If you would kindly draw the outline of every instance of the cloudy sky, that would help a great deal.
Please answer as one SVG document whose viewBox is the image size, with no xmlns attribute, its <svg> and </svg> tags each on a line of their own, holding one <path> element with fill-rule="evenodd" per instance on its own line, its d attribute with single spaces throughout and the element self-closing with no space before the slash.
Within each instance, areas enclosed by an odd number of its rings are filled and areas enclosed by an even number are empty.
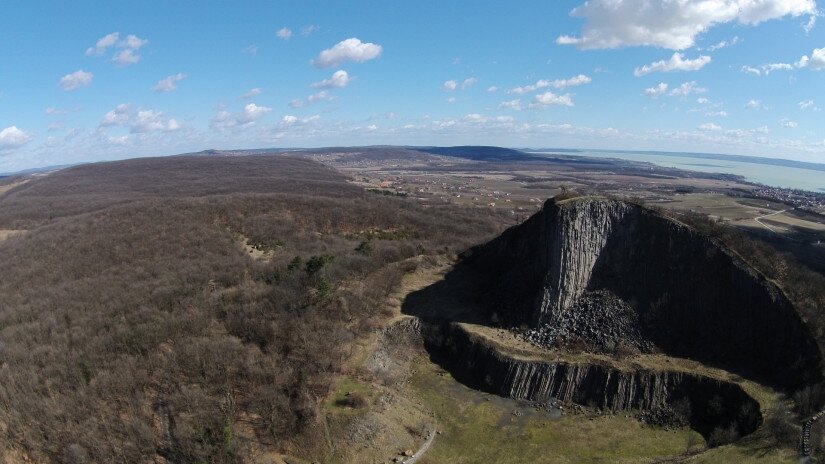
<svg viewBox="0 0 825 464">
<path fill-rule="evenodd" d="M 6 0 L 0 18 L 0 172 L 69 163 L 220 148 L 292 147 L 389 144 L 441 145 L 486 144 L 519 147 L 563 147 L 715 152 L 779 157 L 825 163 L 825 20 L 815 0 L 526 0 L 518 2 L 468 1 L 389 1 L 133 2 L 36 2 Z"/>
</svg>

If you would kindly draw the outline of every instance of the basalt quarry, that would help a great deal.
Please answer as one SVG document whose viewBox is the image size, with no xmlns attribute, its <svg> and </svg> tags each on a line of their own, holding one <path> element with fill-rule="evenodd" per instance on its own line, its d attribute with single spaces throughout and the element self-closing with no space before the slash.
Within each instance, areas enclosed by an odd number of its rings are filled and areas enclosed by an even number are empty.
<svg viewBox="0 0 825 464">
<path fill-rule="evenodd" d="M 455 376 L 470 386 L 503 396 L 541 402 L 551 400 L 586 405 L 609 411 L 652 411 L 681 406 L 690 425 L 706 437 L 715 428 L 735 428 L 740 436 L 753 432 L 763 420 L 759 405 L 745 381 L 788 393 L 821 380 L 821 349 L 784 291 L 717 240 L 667 215 L 634 203 L 597 197 L 581 197 L 564 200 L 548 200 L 540 212 L 488 243 L 466 252 L 462 265 L 474 270 L 483 316 L 456 318 L 431 317 L 424 331 L 427 346 Z M 632 349 L 631 363 L 614 353 L 616 345 Z"/>
</svg>

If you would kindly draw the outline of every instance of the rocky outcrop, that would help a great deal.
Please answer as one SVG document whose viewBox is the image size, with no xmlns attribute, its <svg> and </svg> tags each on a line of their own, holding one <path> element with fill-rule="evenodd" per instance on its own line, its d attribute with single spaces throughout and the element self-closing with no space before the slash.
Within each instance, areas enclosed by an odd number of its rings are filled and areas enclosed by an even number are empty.
<svg viewBox="0 0 825 464">
<path fill-rule="evenodd" d="M 733 424 L 741 435 L 749 434 L 758 427 L 762 420 L 758 404 L 735 383 L 681 371 L 623 370 L 605 364 L 591 363 L 551 362 L 520 358 L 497 348 L 482 336 L 469 332 L 462 325 L 453 323 L 427 328 L 425 339 L 431 352 L 440 354 L 441 360 L 446 363 L 455 377 L 467 385 L 502 396 L 545 403 L 553 399 L 568 403 L 575 403 L 613 412 L 631 410 L 647 411 L 678 402 L 687 405 L 690 425 L 705 436 L 717 427 L 728 428 Z"/>
<path fill-rule="evenodd" d="M 636 204 L 600 198 L 579 198 L 560 202 L 549 200 L 541 211 L 522 224 L 510 229 L 497 239 L 473 251 L 467 262 L 490 277 L 490 297 L 498 318 L 512 324 L 561 325 L 583 292 L 607 290 L 630 304 L 638 314 L 643 333 L 667 354 L 701 360 L 778 387 L 793 388 L 821 379 L 821 355 L 811 333 L 782 291 L 720 243 L 676 221 Z"/>
</svg>

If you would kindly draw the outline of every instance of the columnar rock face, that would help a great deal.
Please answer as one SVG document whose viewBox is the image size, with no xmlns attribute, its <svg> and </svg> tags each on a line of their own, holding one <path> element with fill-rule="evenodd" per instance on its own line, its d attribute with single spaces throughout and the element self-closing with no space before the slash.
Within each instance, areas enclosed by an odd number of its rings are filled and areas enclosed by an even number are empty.
<svg viewBox="0 0 825 464">
<path fill-rule="evenodd" d="M 646 335 L 668 354 L 698 359 L 725 367 L 740 374 L 764 380 L 775 386 L 792 388 L 821 379 L 821 355 L 811 333 L 782 291 L 718 242 L 656 212 L 631 203 L 599 198 L 579 198 L 560 202 L 549 200 L 541 211 L 522 224 L 510 229 L 497 239 L 475 250 L 469 262 L 490 276 L 492 297 L 498 317 L 514 324 L 525 323 L 535 326 L 561 320 L 584 291 L 606 290 L 620 297 L 636 310 Z"/>
<path fill-rule="evenodd" d="M 452 366 L 453 375 L 471 386 L 506 397 L 543 402 L 553 399 L 596 407 L 614 412 L 629 410 L 650 410 L 679 401 L 687 400 L 692 426 L 703 433 L 709 433 L 714 427 L 735 425 L 740 434 L 747 434 L 756 429 L 762 420 L 758 404 L 735 383 L 680 371 L 625 371 L 606 365 L 591 363 L 548 362 L 521 358 L 506 354 L 481 337 L 466 331 L 460 324 L 449 325 L 427 329 L 431 332 L 426 338 L 435 350 L 446 354 Z"/>
</svg>

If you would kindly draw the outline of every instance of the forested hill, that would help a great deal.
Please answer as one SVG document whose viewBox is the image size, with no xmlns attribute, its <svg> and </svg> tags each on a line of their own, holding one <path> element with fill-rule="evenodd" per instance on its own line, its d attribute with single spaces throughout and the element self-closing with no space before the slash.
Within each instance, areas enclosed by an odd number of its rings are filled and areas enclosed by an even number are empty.
<svg viewBox="0 0 825 464">
<path fill-rule="evenodd" d="M 453 253 L 492 237 L 506 226 L 503 218 L 488 210 L 441 206 L 424 208 L 411 199 L 377 196 L 350 185 L 341 174 L 314 162 L 281 156 L 213 157 L 186 156 L 93 164 L 66 169 L 18 186 L 0 196 L 0 229 L 21 231 L 0 242 L 0 417 L 3 449 L 10 462 L 72 463 L 101 462 L 192 462 L 239 463 L 255 449 L 280 450 L 298 436 L 309 436 L 303 442 L 324 446 L 316 412 L 355 342 L 385 321 L 384 302 L 406 272 L 428 257 Z"/>
</svg>

